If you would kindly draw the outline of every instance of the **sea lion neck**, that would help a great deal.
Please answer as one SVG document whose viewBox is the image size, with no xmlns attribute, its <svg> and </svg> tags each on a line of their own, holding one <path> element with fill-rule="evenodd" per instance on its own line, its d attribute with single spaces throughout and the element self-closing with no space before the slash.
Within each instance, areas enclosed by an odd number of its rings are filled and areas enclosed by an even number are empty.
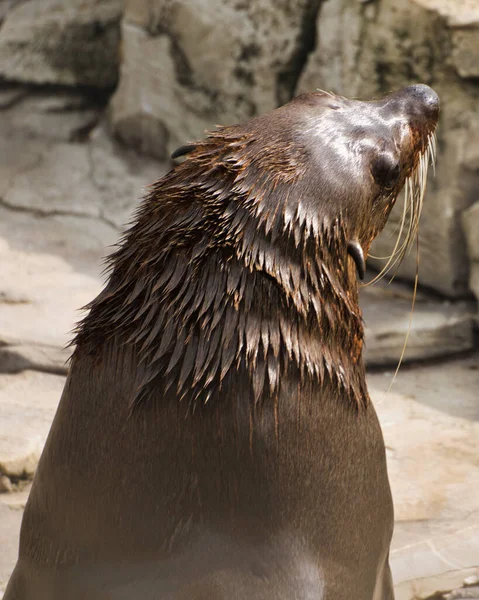
<svg viewBox="0 0 479 600">
<path fill-rule="evenodd" d="M 92 353 L 116 336 L 138 356 L 143 368 L 135 404 L 147 398 L 153 386 L 164 379 L 167 387 L 175 390 L 179 400 L 186 398 L 195 403 L 215 400 L 226 393 L 225 386 L 232 373 L 243 371 L 249 381 L 252 402 L 277 396 L 283 378 L 291 378 L 299 384 L 329 384 L 344 392 L 354 405 L 368 402 L 361 356 L 363 329 L 358 302 L 358 286 L 354 262 L 348 257 L 346 233 L 340 219 L 310 227 L 296 219 L 286 221 L 281 209 L 268 221 L 269 214 L 257 210 L 239 190 L 243 180 L 217 168 L 217 177 L 224 177 L 213 184 L 194 161 L 178 167 L 153 187 L 119 249 L 111 259 L 112 273 L 106 288 L 90 306 L 90 312 L 81 325 L 76 338 L 77 354 Z M 206 184 L 219 186 L 221 195 L 230 188 L 225 202 L 212 201 L 212 189 Z M 274 191 L 279 194 L 280 181 Z M 182 184 L 189 178 L 188 188 Z"/>
</svg>

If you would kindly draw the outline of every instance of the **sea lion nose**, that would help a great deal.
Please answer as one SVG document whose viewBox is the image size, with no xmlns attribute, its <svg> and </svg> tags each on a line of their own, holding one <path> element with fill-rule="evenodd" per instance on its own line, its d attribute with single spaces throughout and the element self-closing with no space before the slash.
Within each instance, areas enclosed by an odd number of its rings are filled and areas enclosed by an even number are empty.
<svg viewBox="0 0 479 600">
<path fill-rule="evenodd" d="M 424 111 L 432 116 L 439 113 L 440 105 L 439 97 L 433 89 L 424 84 L 417 84 L 405 88 L 404 91 L 411 99 L 420 103 Z"/>
<path fill-rule="evenodd" d="M 440 103 L 439 98 L 435 91 L 425 84 L 416 84 L 401 89 L 388 95 L 383 101 L 379 103 L 381 110 L 386 117 L 390 116 L 394 118 L 400 117 L 406 119 L 413 128 L 418 128 L 422 130 L 426 133 L 432 130 L 436 125 L 439 117 Z"/>
</svg>

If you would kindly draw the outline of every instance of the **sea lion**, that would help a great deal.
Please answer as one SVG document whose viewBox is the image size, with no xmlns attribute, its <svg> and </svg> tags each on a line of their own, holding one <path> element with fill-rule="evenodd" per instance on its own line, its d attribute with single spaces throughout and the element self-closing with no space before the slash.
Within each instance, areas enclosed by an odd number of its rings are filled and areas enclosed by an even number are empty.
<svg viewBox="0 0 479 600">
<path fill-rule="evenodd" d="M 362 354 L 363 326 L 358 301 L 358 276 L 363 276 L 370 243 L 384 226 L 401 188 L 409 181 L 411 218 L 406 245 L 417 227 L 425 180 L 424 170 L 438 118 L 439 98 L 428 86 L 415 85 L 368 103 L 320 92 L 301 95 L 284 106 L 241 125 L 223 127 L 176 153 L 186 158 L 152 187 L 111 261 L 111 276 L 77 330 L 70 373 L 38 468 L 23 519 L 18 560 L 4 600 L 156 600 L 165 599 L 292 600 L 392 600 L 393 594 L 388 555 L 393 526 L 393 511 L 382 434 L 367 392 Z"/>
</svg>

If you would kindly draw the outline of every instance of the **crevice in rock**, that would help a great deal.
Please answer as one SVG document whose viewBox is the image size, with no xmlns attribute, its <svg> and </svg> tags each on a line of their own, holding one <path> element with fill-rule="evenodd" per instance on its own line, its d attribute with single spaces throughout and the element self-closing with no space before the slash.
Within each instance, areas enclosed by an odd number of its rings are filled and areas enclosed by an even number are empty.
<svg viewBox="0 0 479 600">
<path fill-rule="evenodd" d="M 478 351 L 477 347 L 449 354 L 447 353 L 435 356 L 421 358 L 417 358 L 413 360 L 402 361 L 399 373 L 404 372 L 413 371 L 420 367 L 442 365 L 476 356 Z M 397 361 L 386 364 L 375 364 L 373 363 L 367 364 L 367 372 L 372 374 L 375 373 L 381 373 L 392 370 L 397 367 Z M 367 342 L 367 335 L 366 337 L 366 344 Z"/>
<path fill-rule="evenodd" d="M 309 0 L 305 6 L 298 39 L 297 47 L 288 65 L 277 75 L 276 88 L 277 104 L 281 105 L 287 102 L 294 96 L 300 76 L 301 76 L 306 65 L 308 57 L 316 49 L 317 33 L 316 29 L 317 19 L 323 0 Z"/>
<path fill-rule="evenodd" d="M 178 83 L 189 90 L 203 94 L 209 101 L 214 110 L 209 116 L 213 117 L 220 109 L 218 105 L 220 99 L 217 91 L 208 88 L 198 83 L 195 76 L 188 59 L 177 40 L 172 34 L 165 23 L 168 19 L 160 20 L 152 14 L 148 28 L 143 28 L 131 23 L 125 22 L 123 26 L 135 28 L 152 38 L 163 36 L 167 38 L 170 44 L 170 55 L 173 62 L 175 73 L 175 78 Z M 195 111 L 195 106 L 189 106 L 190 110 L 204 116 L 203 112 Z"/>
<path fill-rule="evenodd" d="M 40 84 L 13 79 L 7 79 L 0 76 L 0 91 L 17 87 L 25 90 L 25 94 L 22 99 L 30 93 L 42 94 L 41 93 L 54 95 L 71 94 L 83 95 L 87 101 L 99 109 L 106 108 L 115 88 L 107 89 L 99 88 L 92 86 L 78 85 L 72 86 L 56 84 Z M 62 110 L 61 112 L 67 112 L 67 110 Z"/>
<path fill-rule="evenodd" d="M 27 483 L 29 483 L 33 478 L 33 474 L 29 474 L 24 471 L 20 475 L 14 474 L 6 474 L 0 471 L 0 478 L 4 478 L 8 479 L 8 483 L 5 479 L 3 485 L 8 489 L 0 490 L 0 493 L 7 493 L 18 492 L 24 489 Z M 7 488 L 10 487 L 10 489 Z"/>
<path fill-rule="evenodd" d="M 24 347 L 14 346 L 3 346 L 0 351 L 0 374 L 17 374 L 27 370 L 57 375 L 64 375 L 68 374 L 69 368 L 69 356 L 62 362 L 49 361 L 47 357 L 44 362 L 41 361 L 41 355 L 37 360 L 28 357 L 28 351 L 25 356 L 22 351 Z M 31 348 L 41 351 L 42 347 L 38 345 L 32 344 Z M 62 350 L 60 347 L 55 349 L 59 354 Z"/>
<path fill-rule="evenodd" d="M 451 304 L 469 302 L 473 303 L 475 299 L 474 296 L 470 290 L 464 290 L 462 294 L 447 295 L 431 286 L 426 284 L 421 281 L 421 272 L 419 272 L 418 293 L 425 293 L 432 300 L 447 302 Z M 411 290 L 411 280 L 407 274 L 401 274 L 400 272 L 394 274 L 394 281 L 399 284 L 402 284 Z M 372 275 L 376 275 L 381 271 L 375 264 L 368 265 L 368 270 Z M 392 275 L 388 275 L 385 280 L 389 280 Z"/>
<path fill-rule="evenodd" d="M 358 42 L 356 46 L 356 50 L 354 56 L 354 72 L 359 75 L 365 48 L 365 41 L 368 40 L 368 30 L 371 23 L 376 21 L 378 15 L 379 7 L 375 6 L 372 11 L 368 0 L 362 0 L 362 5 L 360 13 L 360 32 L 358 38 Z M 355 87 L 355 93 L 358 91 Z"/>
<path fill-rule="evenodd" d="M 45 218 L 59 216 L 74 217 L 98 220 L 111 227 L 116 231 L 120 229 L 111 221 L 103 215 L 93 215 L 86 213 L 66 211 L 67 210 L 50 209 L 42 210 L 33 208 L 13 205 L 7 202 L 2 198 L 0 198 L 0 207 L 13 212 L 26 213 L 41 218 Z"/>
<path fill-rule="evenodd" d="M 166 29 L 158 27 L 159 33 L 167 36 L 170 42 L 170 46 L 171 50 L 170 54 L 175 68 L 176 77 L 179 84 L 195 92 L 201 93 L 209 100 L 210 104 L 215 109 L 208 115 L 204 115 L 213 117 L 219 111 L 224 110 L 221 106 L 221 100 L 217 91 L 208 88 L 202 85 L 197 82 L 193 71 L 185 54 L 181 48 L 177 40 Z M 194 111 L 194 106 L 190 105 L 190 109 L 203 116 L 203 112 Z"/>
</svg>

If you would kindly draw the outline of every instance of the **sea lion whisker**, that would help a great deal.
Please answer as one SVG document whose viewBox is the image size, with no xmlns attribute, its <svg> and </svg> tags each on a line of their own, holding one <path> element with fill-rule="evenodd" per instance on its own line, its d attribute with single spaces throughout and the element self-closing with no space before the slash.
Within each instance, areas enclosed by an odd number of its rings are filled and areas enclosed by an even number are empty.
<svg viewBox="0 0 479 600">
<path fill-rule="evenodd" d="M 334 93 L 323 90 L 319 88 L 316 88 L 316 91 L 319 92 L 319 93 L 330 97 L 336 99 L 336 98 L 340 99 L 341 97 L 335 95 Z"/>
<path fill-rule="evenodd" d="M 429 160 L 434 166 L 435 162 L 436 144 L 436 136 L 434 132 L 429 136 L 425 147 L 421 153 L 416 167 L 404 183 L 404 208 L 401 219 L 399 223 L 399 233 L 396 240 L 396 243 L 389 257 L 374 257 L 389 261 L 370 282 L 365 285 L 370 285 L 380 280 L 391 270 L 397 265 L 399 266 L 406 255 L 410 252 L 413 242 L 417 235 L 419 228 L 419 222 L 422 211 L 427 182 Z M 400 242 L 406 221 L 407 221 L 406 233 L 404 239 L 401 244 Z M 393 281 L 397 271 L 389 281 Z M 409 219 L 406 218 L 409 213 Z"/>
<path fill-rule="evenodd" d="M 406 235 L 403 243 L 401 247 L 401 252 L 392 263 L 389 268 L 390 271 L 396 264 L 398 267 L 389 281 L 390 284 L 397 274 L 400 265 L 405 256 L 409 253 L 414 239 L 417 233 L 422 204 L 421 191 L 425 188 L 420 184 L 424 180 L 421 157 L 416 168 L 406 182 L 407 188 L 406 188 L 408 203 L 408 211 L 409 217 Z"/>
<path fill-rule="evenodd" d="M 393 263 L 393 260 L 396 255 L 401 239 L 407 212 L 409 201 L 409 193 L 408 180 L 406 180 L 405 185 L 404 203 L 402 217 L 400 221 L 400 229 L 396 241 L 395 245 L 390 255 L 386 264 L 376 276 L 372 280 L 365 284 L 367 286 L 371 285 L 380 280 L 388 273 L 391 267 L 391 263 Z M 400 249 L 400 253 L 402 253 L 402 246 Z"/>
<path fill-rule="evenodd" d="M 416 242 L 416 269 L 414 281 L 414 286 L 409 319 L 408 326 L 402 349 L 395 372 L 385 393 L 379 403 L 382 403 L 389 393 L 396 379 L 403 361 L 405 354 L 411 330 L 412 330 L 412 322 L 417 294 L 419 275 L 419 238 L 417 235 Z"/>
</svg>

